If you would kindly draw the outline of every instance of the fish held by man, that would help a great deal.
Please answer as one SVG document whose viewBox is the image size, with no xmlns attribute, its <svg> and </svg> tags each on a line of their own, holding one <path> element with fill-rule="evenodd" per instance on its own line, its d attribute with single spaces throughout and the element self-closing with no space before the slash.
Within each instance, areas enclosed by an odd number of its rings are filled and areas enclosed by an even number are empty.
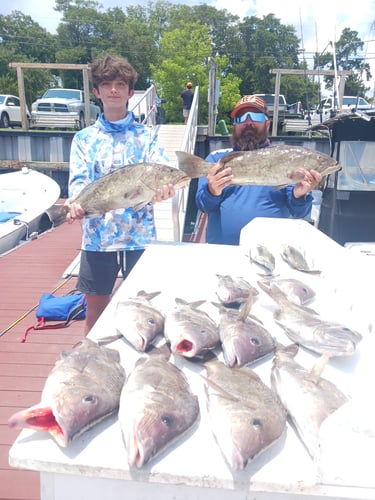
<svg viewBox="0 0 375 500">
<path fill-rule="evenodd" d="M 277 145 L 273 147 L 230 153 L 221 159 L 224 168 L 231 167 L 233 176 L 232 185 L 269 185 L 277 187 L 283 187 L 304 180 L 304 173 L 299 169 L 316 170 L 324 177 L 341 169 L 340 165 L 331 157 L 321 152 L 299 146 Z M 176 151 L 179 169 L 183 171 L 191 178 L 205 177 L 213 164 L 201 158 L 182 151 Z"/>
<path fill-rule="evenodd" d="M 81 205 L 87 217 L 98 217 L 111 210 L 132 207 L 135 211 L 139 210 L 149 203 L 158 190 L 164 185 L 172 184 L 177 189 L 183 188 L 189 183 L 190 179 L 184 172 L 176 168 L 166 165 L 148 162 L 125 166 L 117 169 L 95 180 L 83 188 L 76 199 L 75 202 Z M 58 209 L 66 215 L 68 208 L 61 205 L 55 208 L 51 218 L 58 220 L 59 214 Z"/>
<path fill-rule="evenodd" d="M 59 359 L 48 376 L 42 392 L 40 403 L 29 408 L 16 413 L 9 418 L 8 423 L 9 427 L 19 427 L 48 432 L 62 448 L 66 447 L 81 434 L 118 410 L 121 391 L 125 380 L 125 372 L 120 363 L 120 354 L 115 350 L 100 346 L 86 338 L 70 351 L 63 351 Z"/>
<path fill-rule="evenodd" d="M 207 312 L 198 309 L 205 301 L 188 302 L 180 298 L 175 298 L 176 306 L 171 310 L 166 312 L 164 334 L 167 341 L 170 345 L 172 353 L 181 355 L 187 358 L 191 358 L 203 355 L 208 351 L 215 349 L 220 343 L 219 329 L 217 325 Z"/>
<path fill-rule="evenodd" d="M 278 395 L 288 414 L 298 435 L 312 458 L 316 454 L 319 437 L 319 430 L 322 423 L 327 417 L 348 401 L 348 399 L 335 384 L 322 377 L 321 374 L 329 358 L 325 356 L 321 356 L 310 370 L 300 365 L 295 359 L 299 347 L 295 344 L 284 346 L 277 344 L 276 351 L 271 372 L 271 386 Z"/>
<path fill-rule="evenodd" d="M 148 355 L 143 355 L 137 362 L 134 369 L 128 377 L 121 393 L 119 413 L 119 421 L 123 439 L 127 452 L 129 466 L 140 469 L 152 459 L 168 448 L 190 430 L 199 417 L 200 412 L 198 398 L 192 391 L 183 372 L 170 362 L 166 356 L 165 349 L 155 349 Z"/>
<path fill-rule="evenodd" d="M 208 410 L 212 432 L 225 459 L 230 468 L 236 471 L 243 470 L 247 464 L 277 442 L 283 436 L 286 425 L 286 412 L 277 396 L 260 378 L 254 371 L 247 367 L 235 368 L 230 368 L 216 359 L 205 363 L 207 374 L 205 381 Z"/>
<path fill-rule="evenodd" d="M 305 306 L 298 305 L 290 301 L 282 291 L 271 281 L 269 285 L 263 282 L 258 282 L 259 287 L 267 293 L 276 303 L 278 307 L 273 314 L 274 319 L 283 329 L 291 341 L 307 349 L 320 354 L 327 354 L 332 357 L 347 356 L 354 354 L 358 343 L 362 340 L 362 335 L 358 332 L 341 323 L 324 319 L 315 311 Z"/>
</svg>

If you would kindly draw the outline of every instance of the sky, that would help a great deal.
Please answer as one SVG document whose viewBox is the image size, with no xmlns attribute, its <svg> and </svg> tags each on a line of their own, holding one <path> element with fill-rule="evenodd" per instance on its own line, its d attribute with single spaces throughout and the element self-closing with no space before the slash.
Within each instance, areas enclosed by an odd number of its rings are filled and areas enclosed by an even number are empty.
<svg viewBox="0 0 375 500">
<path fill-rule="evenodd" d="M 190 1 L 176 0 L 167 0 L 173 3 L 184 3 L 189 5 L 208 4 L 220 10 L 225 9 L 233 15 L 237 15 L 241 18 L 253 15 L 261 18 L 266 15 L 272 13 L 284 24 L 294 26 L 296 34 L 301 41 L 301 49 L 304 49 L 305 59 L 309 67 L 312 68 L 312 59 L 315 52 L 323 52 L 329 43 L 339 39 L 344 28 L 348 28 L 358 32 L 360 39 L 364 42 L 363 53 L 359 54 L 370 64 L 373 77 L 372 81 L 364 83 L 370 87 L 367 97 L 373 97 L 375 89 L 375 0 L 362 0 L 356 4 L 351 0 L 290 0 L 286 2 L 278 0 L 217 0 L 194 0 Z M 0 14 L 6 15 L 15 10 L 21 11 L 50 32 L 54 34 L 61 18 L 60 13 L 54 11 L 55 0 L 12 0 L 12 2 L 2 1 L 0 5 Z M 148 0 L 99 0 L 105 10 L 115 7 L 125 8 L 130 5 L 147 5 Z M 332 46 L 327 48 L 332 53 Z"/>
</svg>

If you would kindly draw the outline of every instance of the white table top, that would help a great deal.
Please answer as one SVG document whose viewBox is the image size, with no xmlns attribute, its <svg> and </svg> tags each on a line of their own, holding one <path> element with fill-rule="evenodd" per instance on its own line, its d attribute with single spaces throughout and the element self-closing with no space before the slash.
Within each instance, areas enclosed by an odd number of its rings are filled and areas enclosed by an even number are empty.
<svg viewBox="0 0 375 500">
<path fill-rule="evenodd" d="M 314 266 L 324 269 L 321 276 L 309 276 L 292 270 L 277 256 L 275 270 L 284 276 L 297 277 L 316 289 L 317 297 L 313 307 L 321 313 L 348 323 L 362 333 L 364 337 L 353 357 L 331 359 L 323 374 L 351 398 L 349 409 L 343 421 L 325 430 L 319 462 L 314 464 L 292 428 L 288 424 L 285 438 L 251 462 L 244 471 L 236 472 L 229 470 L 213 437 L 209 426 L 202 381 L 199 368 L 193 369 L 181 357 L 174 360 L 187 376 L 193 390 L 199 397 L 201 412 L 200 420 L 186 436 L 140 470 L 129 470 L 126 453 L 122 440 L 119 424 L 115 416 L 88 431 L 63 451 L 48 434 L 23 429 L 10 451 L 10 464 L 16 467 L 58 473 L 117 479 L 134 480 L 147 483 L 182 484 L 189 486 L 224 488 L 230 490 L 277 492 L 366 499 L 375 498 L 375 480 L 368 464 L 375 464 L 375 418 L 370 418 L 374 413 L 372 382 L 374 378 L 374 319 L 365 285 L 374 273 L 375 262 L 341 247 L 306 222 L 284 219 L 255 219 L 243 230 L 240 247 L 202 244 L 156 244 L 149 247 L 127 279 L 120 287 L 109 305 L 89 335 L 92 340 L 115 334 L 113 314 L 117 301 L 136 295 L 141 289 L 151 292 L 160 290 L 161 294 L 152 301 L 154 305 L 164 311 L 173 307 L 175 296 L 190 301 L 203 299 L 215 301 L 216 273 L 243 277 L 256 285 L 258 270 L 249 262 L 248 251 L 250 242 L 266 243 L 276 256 L 278 245 L 287 243 L 304 248 L 308 257 L 312 257 Z M 290 343 L 282 330 L 272 321 L 273 302 L 270 298 L 268 304 L 255 300 L 253 313 L 260 318 L 278 340 L 286 344 Z M 125 370 L 129 374 L 140 354 L 121 339 L 109 345 L 119 350 Z M 268 358 L 252 367 L 268 385 L 272 359 Z M 311 366 L 317 357 L 301 349 L 296 360 L 305 366 Z M 347 436 L 350 436 L 351 450 L 344 445 Z M 209 312 L 214 314 L 213 307 L 208 304 Z"/>
</svg>

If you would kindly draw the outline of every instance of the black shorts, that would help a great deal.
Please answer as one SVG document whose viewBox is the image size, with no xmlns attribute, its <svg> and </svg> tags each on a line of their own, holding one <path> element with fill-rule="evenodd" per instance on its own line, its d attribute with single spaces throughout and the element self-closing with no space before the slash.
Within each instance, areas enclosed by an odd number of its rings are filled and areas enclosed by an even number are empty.
<svg viewBox="0 0 375 500">
<path fill-rule="evenodd" d="M 123 252 L 103 252 L 85 251 L 81 250 L 80 267 L 77 284 L 77 288 L 82 292 L 91 295 L 111 295 L 118 273 L 122 268 L 122 275 L 124 280 L 126 278 L 144 251 L 145 250 L 138 250 Z"/>
</svg>

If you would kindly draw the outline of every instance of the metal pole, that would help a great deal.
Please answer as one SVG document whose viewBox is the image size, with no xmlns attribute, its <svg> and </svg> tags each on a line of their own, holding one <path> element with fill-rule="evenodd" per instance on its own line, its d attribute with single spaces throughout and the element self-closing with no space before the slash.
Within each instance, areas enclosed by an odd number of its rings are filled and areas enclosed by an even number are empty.
<svg viewBox="0 0 375 500">
<path fill-rule="evenodd" d="M 212 57 L 210 59 L 209 85 L 208 94 L 208 135 L 215 135 L 215 97 L 216 75 L 216 64 Z"/>
</svg>

